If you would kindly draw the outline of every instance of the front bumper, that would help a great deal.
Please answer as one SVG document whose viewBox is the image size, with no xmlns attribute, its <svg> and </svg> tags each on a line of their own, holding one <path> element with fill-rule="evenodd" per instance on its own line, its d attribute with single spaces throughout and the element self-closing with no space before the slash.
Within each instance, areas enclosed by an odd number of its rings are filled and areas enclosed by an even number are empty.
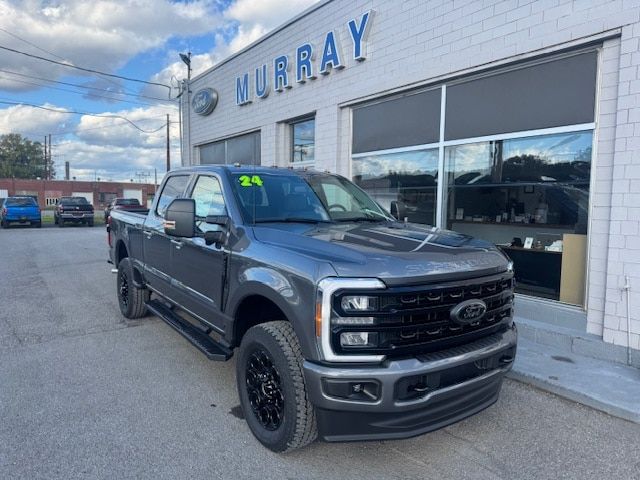
<svg viewBox="0 0 640 480">
<path fill-rule="evenodd" d="M 305 361 L 303 368 L 310 399 L 315 404 L 320 436 L 329 441 L 378 440 L 411 437 L 444 427 L 476 413 L 491 405 L 497 400 L 504 376 L 511 368 L 516 352 L 517 328 L 513 325 L 506 330 L 459 347 L 414 358 L 387 361 L 381 366 L 370 367 L 328 366 Z M 378 384 L 377 399 L 365 401 L 340 398 L 327 393 L 327 381 L 372 383 Z M 401 399 L 399 392 L 407 387 L 414 378 L 436 379 L 425 392 L 408 399 Z"/>
</svg>

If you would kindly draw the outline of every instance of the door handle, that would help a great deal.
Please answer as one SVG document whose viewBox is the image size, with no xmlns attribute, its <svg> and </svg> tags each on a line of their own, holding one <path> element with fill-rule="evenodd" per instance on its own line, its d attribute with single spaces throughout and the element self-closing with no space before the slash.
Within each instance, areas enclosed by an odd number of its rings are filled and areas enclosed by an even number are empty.
<svg viewBox="0 0 640 480">
<path fill-rule="evenodd" d="M 176 249 L 181 249 L 183 242 L 177 240 L 171 239 L 171 243 L 175 246 Z"/>
<path fill-rule="evenodd" d="M 145 235 L 147 239 L 151 239 L 153 235 L 153 232 L 149 231 L 144 231 L 144 235 Z"/>
</svg>

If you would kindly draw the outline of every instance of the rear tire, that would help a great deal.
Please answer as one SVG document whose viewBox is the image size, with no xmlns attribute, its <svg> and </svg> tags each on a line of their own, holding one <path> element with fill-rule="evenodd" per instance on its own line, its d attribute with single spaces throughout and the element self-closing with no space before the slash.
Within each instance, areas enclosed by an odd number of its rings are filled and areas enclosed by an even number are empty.
<svg viewBox="0 0 640 480">
<path fill-rule="evenodd" d="M 318 435 L 314 408 L 309 398 L 305 384 L 302 366 L 303 360 L 298 340 L 290 323 L 283 321 L 274 321 L 252 327 L 243 338 L 236 364 L 236 377 L 239 396 L 245 418 L 254 436 L 266 447 L 275 452 L 284 452 L 303 447 L 314 441 Z"/>
<path fill-rule="evenodd" d="M 87 222 L 87 226 L 89 227 L 93 227 L 94 226 L 94 222 L 95 221 L 91 220 Z"/>
<path fill-rule="evenodd" d="M 150 297 L 150 291 L 145 288 L 136 288 L 133 282 L 133 264 L 128 257 L 121 260 L 118 265 L 117 282 L 117 296 L 119 305 L 121 312 L 126 318 L 133 319 L 144 317 L 147 313 L 146 302 L 148 302 Z"/>
<path fill-rule="evenodd" d="M 0 226 L 5 229 L 8 229 L 9 227 L 9 223 L 5 220 L 3 220 L 0 222 Z"/>
</svg>

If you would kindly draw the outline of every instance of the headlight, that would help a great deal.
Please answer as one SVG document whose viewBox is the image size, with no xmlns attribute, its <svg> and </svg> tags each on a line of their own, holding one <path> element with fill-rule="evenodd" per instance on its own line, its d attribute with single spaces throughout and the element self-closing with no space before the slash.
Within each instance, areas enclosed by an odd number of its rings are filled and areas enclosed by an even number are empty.
<svg viewBox="0 0 640 480">
<path fill-rule="evenodd" d="M 513 272 L 514 270 L 514 265 L 513 261 L 509 261 L 507 267 L 507 272 Z"/>
<path fill-rule="evenodd" d="M 344 312 L 352 313 L 353 312 L 370 312 L 378 310 L 378 297 L 361 295 L 344 295 L 341 300 L 341 307 Z"/>
</svg>

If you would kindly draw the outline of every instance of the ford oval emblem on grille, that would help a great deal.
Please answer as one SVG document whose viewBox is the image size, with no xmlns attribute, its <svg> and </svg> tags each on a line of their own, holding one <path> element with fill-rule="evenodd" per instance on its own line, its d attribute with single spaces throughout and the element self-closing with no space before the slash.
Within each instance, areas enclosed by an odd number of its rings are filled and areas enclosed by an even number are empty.
<svg viewBox="0 0 640 480">
<path fill-rule="evenodd" d="M 460 303 L 451 310 L 450 315 L 451 320 L 460 325 L 467 325 L 480 320 L 484 315 L 487 309 L 486 303 L 479 299 L 471 299 Z"/>
</svg>

